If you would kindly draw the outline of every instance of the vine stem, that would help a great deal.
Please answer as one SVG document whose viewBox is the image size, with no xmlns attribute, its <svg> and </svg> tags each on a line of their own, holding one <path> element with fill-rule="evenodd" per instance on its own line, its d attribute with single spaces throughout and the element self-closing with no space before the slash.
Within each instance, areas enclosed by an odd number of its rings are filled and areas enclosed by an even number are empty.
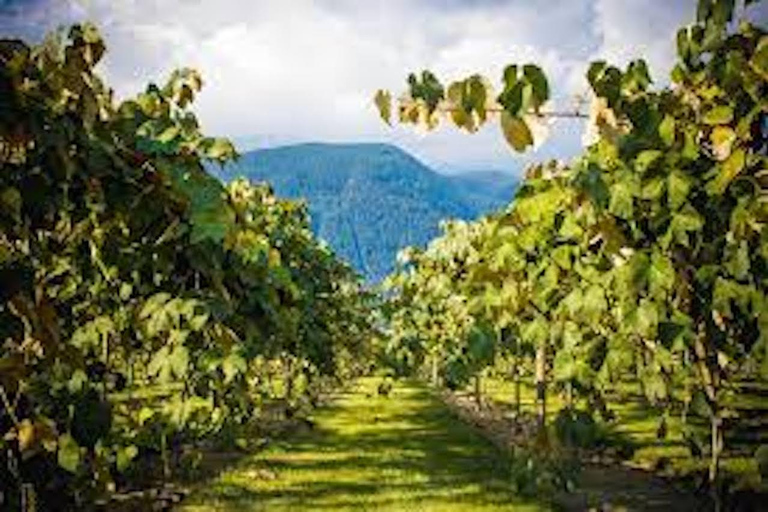
<svg viewBox="0 0 768 512">
<path fill-rule="evenodd" d="M 8 413 L 15 426 L 18 427 L 20 423 L 16 415 L 13 407 L 12 407 L 5 390 L 4 386 L 0 385 L 0 398 L 2 398 L 3 403 L 5 407 L 8 411 Z"/>
<path fill-rule="evenodd" d="M 560 118 L 583 119 L 587 119 L 590 117 L 585 113 L 577 110 L 569 111 L 545 111 L 538 114 L 529 111 L 529 114 L 542 117 Z M 449 107 L 443 106 L 436 109 L 444 113 L 463 112 L 463 109 L 455 107 Z M 485 111 L 491 113 L 501 113 L 505 111 L 504 107 L 498 106 L 486 107 Z"/>
</svg>

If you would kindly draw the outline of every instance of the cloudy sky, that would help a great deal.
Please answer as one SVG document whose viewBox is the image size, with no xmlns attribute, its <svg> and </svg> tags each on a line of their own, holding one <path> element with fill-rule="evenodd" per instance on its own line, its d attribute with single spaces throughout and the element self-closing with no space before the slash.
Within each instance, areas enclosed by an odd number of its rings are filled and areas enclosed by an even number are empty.
<svg viewBox="0 0 768 512">
<path fill-rule="evenodd" d="M 36 40 L 55 26 L 87 19 L 97 23 L 107 39 L 108 53 L 101 70 L 120 98 L 136 93 L 150 81 L 162 82 L 174 67 L 191 66 L 201 70 L 206 85 L 195 106 L 206 132 L 233 138 L 241 150 L 305 141 L 386 141 L 396 143 L 438 169 L 449 171 L 493 168 L 516 172 L 526 161 L 552 157 L 568 158 L 580 148 L 581 125 L 571 120 L 555 124 L 552 138 L 534 153 L 521 156 L 510 153 L 494 124 L 469 137 L 448 126 L 426 136 L 404 127 L 389 128 L 379 120 L 370 98 L 380 87 L 403 91 L 407 72 L 430 68 L 446 81 L 477 71 L 497 81 L 506 63 L 538 62 L 548 73 L 558 106 L 567 107 L 575 94 L 587 91 L 583 75 L 588 62 L 599 57 L 620 64 L 644 55 L 658 84 L 665 82 L 673 60 L 675 28 L 693 21 L 696 0 L 207 0 L 0 0 L 0 37 L 16 36 Z M 764 22 L 768 19 L 768 1 L 742 14 Z"/>
</svg>

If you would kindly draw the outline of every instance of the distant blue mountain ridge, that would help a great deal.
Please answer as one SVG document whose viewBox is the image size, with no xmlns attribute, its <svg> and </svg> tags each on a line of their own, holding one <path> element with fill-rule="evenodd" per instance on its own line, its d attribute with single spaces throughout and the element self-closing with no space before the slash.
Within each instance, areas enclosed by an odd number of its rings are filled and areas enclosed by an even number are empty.
<svg viewBox="0 0 768 512">
<path fill-rule="evenodd" d="M 225 181 L 241 176 L 257 181 L 269 182 L 278 196 L 305 199 L 308 203 L 313 231 L 328 243 L 337 254 L 346 260 L 370 282 L 377 282 L 393 270 L 397 252 L 407 246 L 423 246 L 438 234 L 439 221 L 450 218 L 473 219 L 500 208 L 511 200 L 518 183 L 513 174 L 496 171 L 477 171 L 448 175 L 434 171 L 403 150 L 393 145 L 374 143 L 340 144 L 309 143 L 245 152 L 238 161 L 211 171 Z"/>
</svg>

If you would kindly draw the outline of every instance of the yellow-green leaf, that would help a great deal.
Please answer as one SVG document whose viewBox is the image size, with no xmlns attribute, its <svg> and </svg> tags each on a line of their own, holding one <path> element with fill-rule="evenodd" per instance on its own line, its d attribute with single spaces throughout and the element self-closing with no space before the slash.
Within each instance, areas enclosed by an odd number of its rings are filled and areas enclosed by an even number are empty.
<svg viewBox="0 0 768 512">
<path fill-rule="evenodd" d="M 703 117 L 703 123 L 710 125 L 729 124 L 733 119 L 733 110 L 730 106 L 724 105 L 720 105 L 709 110 Z"/>
<path fill-rule="evenodd" d="M 519 117 L 510 115 L 507 111 L 503 111 L 501 115 L 501 127 L 504 135 L 508 143 L 512 146 L 515 151 L 522 152 L 529 146 L 533 144 L 533 138 L 530 130 L 526 123 Z"/>
<path fill-rule="evenodd" d="M 70 434 L 65 433 L 59 437 L 58 444 L 58 451 L 57 458 L 59 466 L 68 471 L 73 473 L 76 472 L 80 462 L 80 447 Z"/>
<path fill-rule="evenodd" d="M 35 425 L 28 419 L 23 419 L 17 427 L 17 438 L 20 451 L 24 452 L 33 445 L 35 438 Z"/>
<path fill-rule="evenodd" d="M 646 172 L 662 155 L 662 152 L 657 150 L 646 150 L 639 153 L 635 161 L 635 166 L 638 171 L 642 173 Z"/>
<path fill-rule="evenodd" d="M 736 135 L 733 129 L 727 126 L 717 126 L 712 131 L 710 138 L 714 155 L 718 161 L 722 161 L 730 156 L 733 143 L 736 139 Z"/>
<path fill-rule="evenodd" d="M 230 141 L 224 138 L 215 138 L 206 152 L 206 157 L 215 160 L 225 160 L 233 157 L 235 153 L 234 147 Z"/>
<path fill-rule="evenodd" d="M 685 203 L 691 186 L 689 178 L 679 170 L 673 170 L 668 177 L 667 194 L 669 205 L 672 209 L 677 209 Z"/>
<path fill-rule="evenodd" d="M 750 62 L 751 67 L 765 80 L 768 81 L 768 36 L 763 36 L 760 40 Z"/>
<path fill-rule="evenodd" d="M 730 183 L 744 168 L 746 161 L 746 156 L 745 152 L 742 148 L 738 148 L 723 162 L 720 165 L 720 173 L 708 184 L 707 189 L 710 194 L 722 194 L 726 189 Z"/>
<path fill-rule="evenodd" d="M 626 183 L 618 182 L 610 188 L 611 196 L 609 207 L 610 212 L 621 218 L 630 219 L 633 213 L 633 196 L 630 189 Z"/>
<path fill-rule="evenodd" d="M 177 125 L 173 125 L 163 130 L 157 138 L 158 141 L 162 143 L 167 143 L 171 141 L 180 133 L 180 129 Z"/>
<path fill-rule="evenodd" d="M 134 445 L 130 445 L 123 448 L 118 448 L 116 456 L 116 462 L 118 471 L 122 472 L 126 470 L 131 462 L 138 454 L 138 448 Z"/>
<path fill-rule="evenodd" d="M 659 135 L 665 145 L 672 146 L 675 140 L 675 121 L 673 116 L 667 114 L 663 120 L 660 124 L 658 129 Z"/>
<path fill-rule="evenodd" d="M 391 125 L 391 120 L 392 104 L 391 95 L 388 91 L 380 89 L 376 93 L 374 98 L 374 102 L 378 109 L 380 117 L 389 125 Z"/>
</svg>

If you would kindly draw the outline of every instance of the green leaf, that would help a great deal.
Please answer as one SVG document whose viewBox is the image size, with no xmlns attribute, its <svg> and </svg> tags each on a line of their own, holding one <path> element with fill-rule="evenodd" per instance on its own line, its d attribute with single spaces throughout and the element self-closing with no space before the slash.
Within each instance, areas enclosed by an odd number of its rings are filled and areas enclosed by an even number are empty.
<svg viewBox="0 0 768 512">
<path fill-rule="evenodd" d="M 696 21 L 701 23 L 706 21 L 709 17 L 711 12 L 711 8 L 712 0 L 698 0 L 697 4 L 696 17 Z"/>
<path fill-rule="evenodd" d="M 133 290 L 133 286 L 128 282 L 124 282 L 120 284 L 119 292 L 119 296 L 122 301 L 127 301 L 131 295 Z"/>
<path fill-rule="evenodd" d="M 501 113 L 501 127 L 504 135 L 508 143 L 512 146 L 515 151 L 522 152 L 529 146 L 533 144 L 533 137 L 526 123 L 521 118 L 510 115 L 506 110 Z"/>
<path fill-rule="evenodd" d="M 734 130 L 727 126 L 717 126 L 711 131 L 710 139 L 715 157 L 718 161 L 726 160 L 731 153 L 732 146 L 736 139 L 736 134 Z"/>
<path fill-rule="evenodd" d="M 669 206 L 675 210 L 681 207 L 686 202 L 691 186 L 691 181 L 684 173 L 679 170 L 674 170 L 668 175 L 667 190 Z"/>
<path fill-rule="evenodd" d="M 643 199 L 652 200 L 658 200 L 662 196 L 664 189 L 665 180 L 660 177 L 655 177 L 655 178 L 648 180 L 643 184 L 640 195 Z"/>
<path fill-rule="evenodd" d="M 588 69 L 587 76 L 589 82 L 593 87 L 599 78 L 606 68 L 607 64 L 605 61 L 599 60 L 601 61 L 595 61 L 591 63 Z"/>
<path fill-rule="evenodd" d="M 168 362 L 174 374 L 179 378 L 184 378 L 186 375 L 189 362 L 189 356 L 188 349 L 182 345 L 178 345 L 173 350 L 168 357 Z"/>
<path fill-rule="evenodd" d="M 673 83 L 678 84 L 682 83 L 685 79 L 686 73 L 682 65 L 678 63 L 679 64 L 675 65 L 670 74 L 671 79 Z M 685 57 L 678 49 L 678 53 L 681 58 L 686 58 Z"/>
<path fill-rule="evenodd" d="M 583 306 L 583 301 L 584 299 L 583 294 L 580 288 L 575 288 L 563 299 L 562 304 L 566 309 L 570 315 L 574 316 L 579 313 Z"/>
<path fill-rule="evenodd" d="M 667 114 L 662 121 L 659 126 L 658 132 L 661 139 L 664 144 L 669 147 L 673 145 L 675 141 L 675 118 L 671 115 Z"/>
<path fill-rule="evenodd" d="M 168 362 L 169 348 L 167 345 L 161 347 L 155 354 L 150 361 L 149 365 L 147 367 L 147 374 L 152 377 L 160 375 L 161 380 L 164 381 L 168 380 Z"/>
<path fill-rule="evenodd" d="M 663 154 L 660 150 L 646 150 L 639 153 L 635 160 L 635 167 L 638 172 L 645 173 L 654 163 L 658 161 Z"/>
<path fill-rule="evenodd" d="M 768 36 L 762 36 L 750 61 L 751 67 L 766 81 L 768 81 Z"/>
<path fill-rule="evenodd" d="M 561 245 L 552 250 L 552 256 L 553 260 L 557 263 L 557 265 L 566 270 L 571 269 L 571 256 L 573 252 L 572 246 L 568 245 Z"/>
<path fill-rule="evenodd" d="M 549 89 L 547 80 L 545 75 L 538 66 L 528 64 L 523 66 L 523 73 L 525 77 L 532 86 L 532 95 L 534 102 L 534 108 L 537 108 L 549 99 Z"/>
<path fill-rule="evenodd" d="M 134 445 L 130 445 L 126 447 L 121 447 L 117 449 L 116 460 L 117 468 L 119 472 L 123 472 L 127 469 L 131 462 L 138 454 L 138 448 Z"/>
<path fill-rule="evenodd" d="M 80 447 L 70 434 L 66 433 L 58 437 L 58 447 L 57 458 L 59 466 L 72 473 L 76 472 L 79 466 L 81 457 L 80 452 Z"/>
<path fill-rule="evenodd" d="M 170 300 L 171 296 L 166 292 L 159 292 L 147 299 L 139 313 L 139 318 L 144 320 L 152 316 Z"/>
<path fill-rule="evenodd" d="M 690 55 L 691 49 L 690 41 L 688 35 L 688 27 L 683 27 L 678 29 L 676 37 L 678 55 L 683 61 L 687 61 Z M 682 69 L 678 64 L 673 71 L 673 81 L 677 83 L 681 82 L 683 71 Z"/>
<path fill-rule="evenodd" d="M 421 76 L 421 80 L 413 73 L 409 75 L 408 80 L 410 91 L 410 96 L 414 99 L 421 99 L 427 104 L 429 114 L 435 111 L 439 103 L 444 97 L 444 88 L 434 74 L 428 70 L 423 70 Z"/>
<path fill-rule="evenodd" d="M 672 216 L 669 228 L 669 233 L 672 239 L 685 246 L 689 244 L 688 232 L 693 232 L 701 230 L 704 225 L 703 219 L 692 206 L 686 205 L 676 214 Z"/>
<path fill-rule="evenodd" d="M 380 89 L 376 93 L 374 98 L 374 102 L 379 112 L 379 114 L 383 121 L 390 125 L 391 125 L 391 120 L 392 102 L 391 95 L 388 91 Z"/>
<path fill-rule="evenodd" d="M 583 305 L 584 310 L 588 317 L 596 321 L 601 313 L 607 310 L 607 303 L 603 289 L 597 285 L 591 285 L 584 294 Z"/>
<path fill-rule="evenodd" d="M 735 4 L 735 0 L 713 0 L 710 13 L 711 17 L 711 21 L 720 26 L 723 26 L 732 20 Z"/>
<path fill-rule="evenodd" d="M 630 219 L 633 214 L 633 196 L 627 183 L 620 181 L 610 187 L 611 197 L 609 208 L 610 212 L 621 218 Z"/>
<path fill-rule="evenodd" d="M 685 159 L 690 160 L 696 160 L 699 155 L 699 146 L 697 140 L 697 132 L 693 130 L 686 130 L 684 137 L 684 145 L 681 154 Z"/>
<path fill-rule="evenodd" d="M 507 65 L 503 72 L 503 78 L 505 86 L 505 91 L 509 90 L 514 87 L 518 80 L 518 65 Z"/>
<path fill-rule="evenodd" d="M 697 231 L 702 229 L 703 225 L 703 220 L 696 210 L 691 207 L 687 207 L 677 215 L 673 216 L 673 221 L 682 229 L 689 231 Z"/>
<path fill-rule="evenodd" d="M 718 175 L 707 184 L 707 191 L 713 195 L 718 195 L 723 193 L 731 182 L 744 168 L 746 161 L 746 153 L 742 148 L 738 148 L 723 162 L 719 166 L 720 171 Z"/>
<path fill-rule="evenodd" d="M 533 89 L 532 85 L 524 81 L 517 81 L 510 89 L 506 90 L 498 97 L 498 101 L 511 116 L 518 117 L 526 113 L 530 103 Z"/>
<path fill-rule="evenodd" d="M 180 128 L 176 125 L 172 125 L 161 132 L 157 137 L 157 141 L 163 143 L 169 143 L 178 136 L 180 132 Z"/>
<path fill-rule="evenodd" d="M 613 108 L 620 97 L 621 89 L 622 74 L 620 70 L 613 66 L 608 66 L 603 60 L 591 63 L 587 74 L 588 80 L 596 96 L 605 98 L 609 107 Z"/>
<path fill-rule="evenodd" d="M 720 105 L 711 109 L 706 113 L 704 115 L 702 119 L 705 124 L 712 125 L 729 124 L 733 119 L 733 111 L 732 107 L 725 105 Z"/>
<path fill-rule="evenodd" d="M 746 278 L 749 274 L 750 266 L 749 251 L 748 246 L 746 241 L 741 241 L 737 249 L 729 251 L 729 257 L 726 261 L 724 266 L 734 278 L 742 280 Z"/>
<path fill-rule="evenodd" d="M 651 256 L 651 263 L 649 269 L 649 284 L 651 289 L 651 293 L 655 294 L 659 292 L 667 292 L 671 290 L 675 282 L 675 273 L 673 265 L 669 258 L 664 255 L 658 250 L 654 250 Z"/>
<path fill-rule="evenodd" d="M 495 349 L 495 337 L 493 332 L 489 326 L 483 325 L 475 325 L 470 331 L 467 342 L 467 352 L 474 366 L 484 366 L 493 360 Z"/>
<path fill-rule="evenodd" d="M 2 204 L 4 211 L 9 213 L 12 218 L 16 220 L 20 219 L 22 204 L 22 197 L 17 188 L 12 187 L 8 187 L 3 189 L 0 195 L 0 204 Z"/>
<path fill-rule="evenodd" d="M 80 369 L 76 369 L 73 373 L 67 384 L 67 389 L 73 394 L 78 393 L 83 389 L 84 385 L 88 382 L 88 378 L 85 372 Z"/>
<path fill-rule="evenodd" d="M 465 96 L 465 100 L 467 104 L 467 110 L 477 112 L 479 118 L 483 122 L 486 118 L 486 109 L 487 93 L 485 85 L 481 76 L 479 75 L 473 75 L 466 80 L 466 85 L 467 93 Z"/>
<path fill-rule="evenodd" d="M 645 61 L 640 59 L 630 62 L 624 75 L 621 80 L 622 92 L 626 95 L 631 95 L 637 92 L 646 90 L 651 81 Z"/>
<path fill-rule="evenodd" d="M 155 411 L 151 408 L 147 407 L 142 407 L 139 412 L 138 417 L 138 421 L 139 425 L 143 425 L 150 419 L 155 415 Z"/>
<path fill-rule="evenodd" d="M 247 370 L 247 363 L 243 357 L 233 351 L 228 357 L 223 360 L 222 365 L 222 369 L 225 378 L 225 382 L 231 382 L 238 374 L 243 373 Z"/>
<path fill-rule="evenodd" d="M 164 172 L 171 178 L 174 188 L 188 200 L 192 230 L 192 242 L 196 243 L 209 239 L 220 243 L 227 234 L 235 219 L 234 212 L 225 199 L 226 192 L 220 181 L 199 168 L 190 169 L 176 165 L 172 166 L 161 166 Z"/>
<path fill-rule="evenodd" d="M 215 138 L 205 152 L 205 157 L 214 160 L 222 160 L 220 161 L 228 160 L 235 156 L 235 150 L 233 145 L 228 139 L 222 138 Z"/>
<path fill-rule="evenodd" d="M 654 338 L 659 321 L 659 312 L 655 303 L 647 299 L 643 299 L 636 311 L 637 317 L 637 325 L 638 333 L 647 338 Z"/>
<path fill-rule="evenodd" d="M 560 228 L 559 235 L 565 238 L 573 239 L 577 239 L 582 236 L 584 231 L 579 225 L 574 215 L 566 215 Z"/>
<path fill-rule="evenodd" d="M 204 209 L 199 209 L 194 212 L 191 218 L 192 224 L 192 231 L 191 242 L 196 243 L 208 240 L 219 242 L 223 241 L 229 231 L 230 227 L 234 222 L 234 214 L 227 206 L 220 208 L 213 207 Z"/>
<path fill-rule="evenodd" d="M 202 313 L 204 314 L 199 314 L 195 315 L 189 320 L 190 328 L 194 331 L 200 331 L 204 327 L 208 320 L 210 316 L 206 313 Z"/>
<path fill-rule="evenodd" d="M 577 179 L 577 183 L 582 189 L 588 193 L 590 197 L 598 208 L 606 208 L 610 201 L 610 190 L 603 179 L 602 172 L 596 165 L 589 165 L 587 169 L 579 174 Z"/>
<path fill-rule="evenodd" d="M 666 397 L 666 386 L 662 374 L 653 372 L 655 373 L 649 373 L 644 379 L 644 388 L 647 398 L 653 403 L 663 399 Z"/>
</svg>

